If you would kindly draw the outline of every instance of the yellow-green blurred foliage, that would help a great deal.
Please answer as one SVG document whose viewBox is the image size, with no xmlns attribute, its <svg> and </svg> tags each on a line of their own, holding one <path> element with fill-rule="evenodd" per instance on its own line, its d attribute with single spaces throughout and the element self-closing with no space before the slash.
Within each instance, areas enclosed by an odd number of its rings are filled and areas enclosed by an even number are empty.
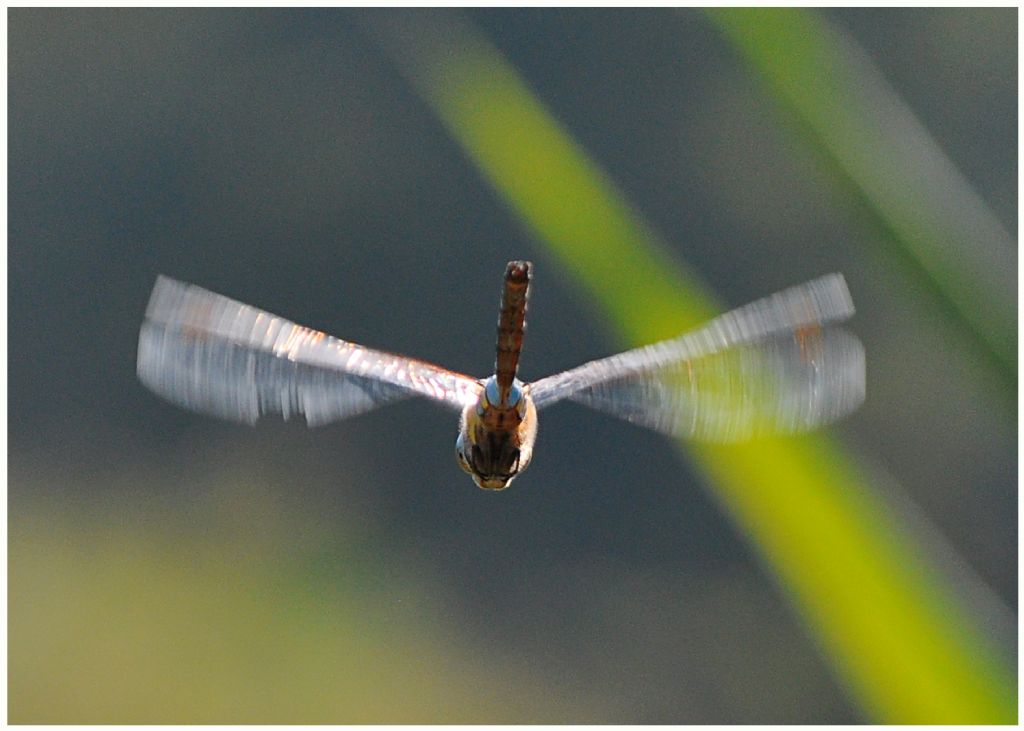
<svg viewBox="0 0 1024 731">
<path fill-rule="evenodd" d="M 295 485 L 287 472 L 261 473 L 247 466 L 205 463 L 176 482 L 125 461 L 128 478 L 88 504 L 68 496 L 71 484 L 58 482 L 45 468 L 13 472 L 21 494 L 30 492 L 36 496 L 19 502 L 9 528 L 9 721 L 13 723 L 213 723 L 470 723 L 487 719 L 521 723 L 602 718 L 601 698 L 566 700 L 551 692 L 519 657 L 478 656 L 461 637 L 457 620 L 443 610 L 443 597 L 416 570 L 428 571 L 432 559 L 405 556 L 400 573 L 374 553 L 378 533 L 364 516 L 324 517 L 308 511 L 297 496 L 284 493 Z M 186 483 L 200 497 L 184 504 L 175 498 Z"/>
</svg>

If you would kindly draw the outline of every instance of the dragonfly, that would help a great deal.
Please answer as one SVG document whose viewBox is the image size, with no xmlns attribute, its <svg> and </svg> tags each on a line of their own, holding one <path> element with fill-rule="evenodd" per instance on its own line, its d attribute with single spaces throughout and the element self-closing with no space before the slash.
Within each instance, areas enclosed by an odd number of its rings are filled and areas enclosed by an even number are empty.
<svg viewBox="0 0 1024 731">
<path fill-rule="evenodd" d="M 498 322 L 495 368 L 491 376 L 480 379 L 425 362 L 345 341 L 210 291 L 163 276 L 157 277 L 140 331 L 136 372 L 143 384 L 167 400 L 189 410 L 251 425 L 264 416 L 303 417 L 310 427 L 334 422 L 410 396 L 424 397 L 460 413 L 455 458 L 481 489 L 502 490 L 531 463 L 537 435 L 538 412 L 567 399 L 670 436 L 721 443 L 800 433 L 831 423 L 856 409 L 865 397 L 865 357 L 860 339 L 838 325 L 854 314 L 852 299 L 842 274 L 829 274 L 737 308 L 675 338 L 589 362 L 572 369 L 525 384 L 517 377 L 525 330 L 527 302 L 534 267 L 528 261 L 510 261 L 505 269 Z"/>
</svg>

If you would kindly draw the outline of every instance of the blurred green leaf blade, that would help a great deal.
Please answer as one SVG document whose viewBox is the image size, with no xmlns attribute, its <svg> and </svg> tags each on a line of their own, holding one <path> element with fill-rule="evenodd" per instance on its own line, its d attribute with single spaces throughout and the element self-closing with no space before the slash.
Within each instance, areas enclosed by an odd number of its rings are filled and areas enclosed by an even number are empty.
<svg viewBox="0 0 1024 731">
<path fill-rule="evenodd" d="M 810 9 L 720 8 L 708 10 L 708 16 L 756 72 L 780 104 L 800 121 L 802 137 L 815 145 L 851 192 L 871 211 L 886 234 L 879 244 L 912 276 L 915 285 L 967 333 L 976 352 L 994 369 L 1010 399 L 1015 403 L 1017 350 L 1016 281 L 1015 242 L 909 109 L 887 84 L 864 51 L 820 14 Z"/>
</svg>

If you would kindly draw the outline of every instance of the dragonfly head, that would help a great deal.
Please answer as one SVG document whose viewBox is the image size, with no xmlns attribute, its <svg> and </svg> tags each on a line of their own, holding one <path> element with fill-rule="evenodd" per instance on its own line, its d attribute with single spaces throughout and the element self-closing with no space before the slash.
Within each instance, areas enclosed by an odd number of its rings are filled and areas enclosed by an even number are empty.
<svg viewBox="0 0 1024 731">
<path fill-rule="evenodd" d="M 478 487 L 490 490 L 500 490 L 506 488 L 515 476 L 529 465 L 536 435 L 536 408 L 520 382 L 516 381 L 513 389 L 514 399 L 512 403 L 502 406 L 492 404 L 488 396 L 494 397 L 494 389 L 488 381 L 481 393 L 478 402 L 464 408 L 456 445 L 456 456 L 461 468 L 472 476 Z"/>
</svg>

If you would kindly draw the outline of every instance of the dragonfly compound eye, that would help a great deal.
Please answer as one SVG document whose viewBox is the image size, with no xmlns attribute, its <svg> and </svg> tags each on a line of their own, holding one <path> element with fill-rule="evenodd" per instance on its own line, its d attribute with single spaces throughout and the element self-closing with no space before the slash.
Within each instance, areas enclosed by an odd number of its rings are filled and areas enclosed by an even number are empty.
<svg viewBox="0 0 1024 731">
<path fill-rule="evenodd" d="M 497 381 L 495 376 L 491 376 L 485 383 L 484 394 L 487 401 L 490 405 L 500 405 L 500 396 Z"/>
<path fill-rule="evenodd" d="M 519 405 L 522 399 L 522 393 L 521 382 L 515 381 L 511 387 L 508 394 L 507 403 L 502 404 L 496 377 L 492 376 L 484 383 L 484 396 L 488 404 L 495 406 L 513 407 Z"/>
</svg>

